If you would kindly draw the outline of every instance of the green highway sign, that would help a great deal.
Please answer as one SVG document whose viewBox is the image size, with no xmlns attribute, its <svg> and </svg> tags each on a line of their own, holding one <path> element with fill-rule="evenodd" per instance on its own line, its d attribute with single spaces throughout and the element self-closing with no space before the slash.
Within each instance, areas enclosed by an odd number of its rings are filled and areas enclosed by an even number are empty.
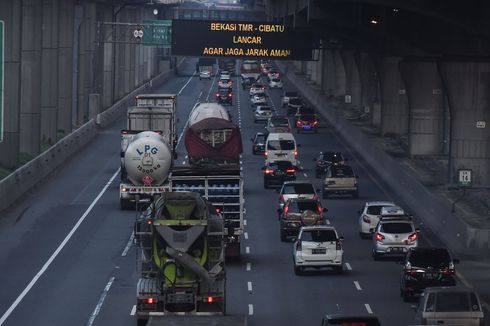
<svg viewBox="0 0 490 326">
<path fill-rule="evenodd" d="M 0 20 L 0 142 L 4 141 L 3 140 L 4 111 L 4 21 Z"/>
<path fill-rule="evenodd" d="M 171 34 L 172 20 L 144 20 L 142 26 L 142 43 L 143 45 L 163 47 L 164 48 L 170 48 L 171 44 Z"/>
</svg>

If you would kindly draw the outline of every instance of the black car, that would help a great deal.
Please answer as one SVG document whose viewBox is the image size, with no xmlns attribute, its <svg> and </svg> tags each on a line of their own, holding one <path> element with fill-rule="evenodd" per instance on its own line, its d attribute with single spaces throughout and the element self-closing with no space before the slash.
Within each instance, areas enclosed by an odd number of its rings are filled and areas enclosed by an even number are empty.
<svg viewBox="0 0 490 326">
<path fill-rule="evenodd" d="M 305 131 L 317 133 L 318 131 L 319 120 L 315 114 L 300 114 L 300 115 L 296 117 L 296 121 L 295 126 L 298 134 L 299 132 Z"/>
<path fill-rule="evenodd" d="M 449 252 L 446 248 L 425 247 L 416 247 L 409 250 L 403 263 L 403 267 L 401 274 L 400 293 L 404 301 L 408 301 L 414 296 L 420 294 L 426 287 L 443 286 L 456 286 L 455 275 L 455 269 L 454 264 L 460 261 L 452 258 Z"/>
<path fill-rule="evenodd" d="M 352 315 L 337 314 L 333 315 L 328 315 L 323 318 L 321 326 L 336 325 L 342 326 L 344 325 L 348 325 L 377 326 L 381 326 L 381 323 L 377 317 L 373 315 Z"/>
<path fill-rule="evenodd" d="M 316 177 L 318 178 L 325 174 L 325 171 L 328 166 L 332 164 L 337 165 L 344 165 L 345 161 L 347 161 L 343 156 L 341 152 L 330 151 L 326 151 L 324 152 L 320 152 L 317 158 L 313 159 L 316 163 L 315 172 Z"/>
<path fill-rule="evenodd" d="M 266 160 L 266 166 L 262 168 L 264 175 L 264 188 L 269 188 L 269 186 L 274 184 L 279 186 L 283 186 L 282 185 L 284 181 L 291 181 L 296 179 L 296 169 L 290 161 L 277 161 L 267 162 Z"/>
<path fill-rule="evenodd" d="M 232 92 L 232 88 L 218 88 L 218 90 L 215 96 L 216 96 L 216 99 L 219 104 L 227 104 L 232 105 L 232 98 L 233 94 Z"/>
<path fill-rule="evenodd" d="M 267 134 L 259 132 L 255 134 L 254 138 L 251 138 L 252 144 L 253 142 L 252 149 L 252 153 L 255 155 L 263 155 L 265 151 L 265 145 L 267 138 Z"/>
</svg>

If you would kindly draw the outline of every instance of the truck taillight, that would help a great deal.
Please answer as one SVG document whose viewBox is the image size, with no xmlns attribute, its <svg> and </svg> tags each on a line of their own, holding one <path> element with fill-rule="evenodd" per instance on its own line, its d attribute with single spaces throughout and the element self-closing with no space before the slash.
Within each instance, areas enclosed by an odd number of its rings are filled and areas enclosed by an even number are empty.
<svg viewBox="0 0 490 326">
<path fill-rule="evenodd" d="M 219 93 L 216 93 L 216 97 L 219 97 Z"/>
<path fill-rule="evenodd" d="M 318 204 L 317 207 L 318 214 L 320 214 L 320 216 L 323 212 L 322 208 L 320 204 Z"/>
<path fill-rule="evenodd" d="M 206 302 L 209 303 L 213 303 L 214 302 L 214 298 L 211 296 L 207 297 L 207 298 Z"/>
<path fill-rule="evenodd" d="M 296 150 L 295 149 L 294 154 L 295 159 L 299 158 L 298 157 L 298 151 Z"/>
<path fill-rule="evenodd" d="M 287 215 L 289 208 L 286 204 L 283 209 L 283 214 L 286 215 Z"/>
<path fill-rule="evenodd" d="M 268 152 L 266 150 L 264 153 L 265 158 L 266 157 L 268 156 Z"/>
</svg>

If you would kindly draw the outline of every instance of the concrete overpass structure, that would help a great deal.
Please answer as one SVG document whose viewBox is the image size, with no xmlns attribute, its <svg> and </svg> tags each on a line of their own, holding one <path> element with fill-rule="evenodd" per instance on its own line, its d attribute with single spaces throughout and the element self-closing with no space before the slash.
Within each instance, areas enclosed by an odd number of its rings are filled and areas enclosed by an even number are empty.
<svg viewBox="0 0 490 326">
<path fill-rule="evenodd" d="M 267 0 L 266 5 L 269 18 L 289 26 L 307 29 L 321 39 L 322 48 L 318 53 L 319 60 L 312 62 L 297 62 L 295 67 L 328 96 L 343 98 L 348 95 L 351 107 L 365 113 L 373 126 L 383 135 L 397 136 L 405 142 L 407 154 L 411 156 L 435 157 L 449 159 L 448 184 L 457 183 L 457 169 L 472 169 L 474 185 L 488 187 L 490 183 L 490 133 L 488 123 L 490 116 L 490 18 L 490 4 L 482 0 L 468 1 L 441 1 L 333 0 Z"/>
</svg>

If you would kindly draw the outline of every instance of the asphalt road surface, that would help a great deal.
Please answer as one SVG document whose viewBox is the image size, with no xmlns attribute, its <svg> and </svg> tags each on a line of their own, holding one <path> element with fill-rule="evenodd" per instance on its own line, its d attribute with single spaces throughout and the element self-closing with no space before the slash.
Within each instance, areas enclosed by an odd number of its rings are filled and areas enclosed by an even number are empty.
<svg viewBox="0 0 490 326">
<path fill-rule="evenodd" d="M 122 117 L 110 127 L 100 131 L 97 138 L 43 182 L 2 214 L 0 221 L 0 326 L 33 325 L 45 326 L 60 325 L 135 325 L 135 291 L 137 279 L 136 253 L 131 237 L 136 211 L 122 211 L 119 206 L 119 173 L 120 130 L 126 126 Z M 249 325 L 318 325 L 325 313 L 373 313 L 380 317 L 384 325 L 409 325 L 414 317 L 413 303 L 403 303 L 399 293 L 400 265 L 397 260 L 373 261 L 370 254 L 372 240 L 363 240 L 358 237 L 357 212 L 367 200 L 397 200 L 395 192 L 388 190 L 364 162 L 337 136 L 324 120 L 318 134 L 296 134 L 302 170 L 298 172 L 298 180 L 310 181 L 320 189 L 322 180 L 314 178 L 314 158 L 319 151 L 332 150 L 343 152 L 359 176 L 360 198 L 330 198 L 322 201 L 328 220 L 344 238 L 344 274 L 337 275 L 330 271 L 308 272 L 301 276 L 294 276 L 292 260 L 292 243 L 280 241 L 277 214 L 278 194 L 273 189 L 264 190 L 262 171 L 264 157 L 252 154 L 250 138 L 258 131 L 264 130 L 264 124 L 254 123 L 248 91 L 241 90 L 238 77 L 234 77 L 234 104 L 229 108 L 235 122 L 241 127 L 244 146 L 243 161 L 245 184 L 246 222 L 241 261 L 228 264 L 227 311 L 231 314 L 247 315 Z M 178 93 L 179 132 L 183 131 L 190 111 L 196 102 L 214 101 L 217 79 L 199 81 L 197 76 L 191 77 L 196 62 L 189 59 L 183 62 L 181 69 L 188 76 L 174 77 L 161 86 L 160 93 Z M 282 90 L 268 90 L 270 103 L 280 115 Z M 422 227 L 421 244 L 438 244 L 440 240 Z M 182 136 L 178 146 L 177 165 L 187 163 Z"/>
</svg>

